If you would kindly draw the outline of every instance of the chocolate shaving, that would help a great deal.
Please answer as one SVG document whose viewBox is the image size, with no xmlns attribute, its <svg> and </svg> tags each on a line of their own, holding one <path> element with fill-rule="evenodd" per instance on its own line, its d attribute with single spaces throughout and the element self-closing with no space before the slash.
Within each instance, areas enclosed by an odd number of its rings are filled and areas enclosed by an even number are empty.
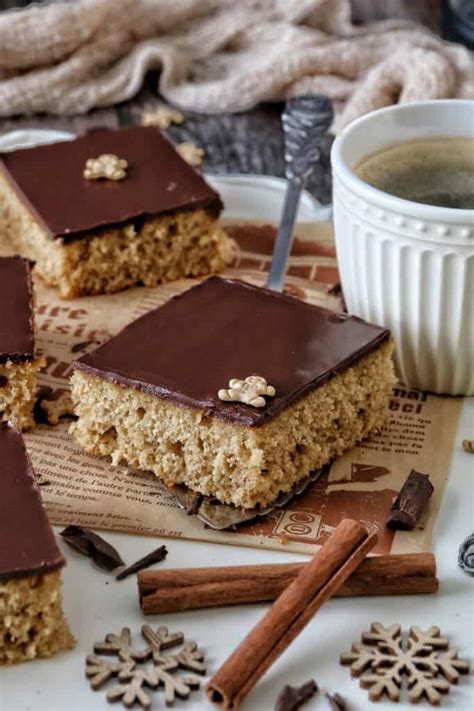
<svg viewBox="0 0 474 711">
<path fill-rule="evenodd" d="M 277 697 L 275 704 L 275 711 L 296 711 L 318 692 L 318 687 L 314 680 L 310 680 L 299 687 L 293 687 L 289 685 L 285 685 Z"/>
<path fill-rule="evenodd" d="M 117 550 L 100 536 L 86 528 L 75 525 L 69 525 L 60 534 L 69 546 L 88 557 L 101 569 L 107 571 L 111 571 L 120 566 L 125 564 Z"/>
<path fill-rule="evenodd" d="M 340 694 L 336 693 L 333 694 L 329 693 L 324 694 L 328 700 L 331 710 L 332 711 L 349 711 L 349 706 Z"/>
<path fill-rule="evenodd" d="M 387 526 L 393 529 L 400 530 L 412 530 L 417 524 L 434 490 L 428 475 L 412 470 L 409 475 L 404 484 L 391 508 L 387 522 Z"/>
<path fill-rule="evenodd" d="M 154 564 L 162 561 L 166 557 L 168 552 L 165 546 L 162 545 L 134 563 L 127 567 L 116 575 L 116 580 L 122 580 L 129 576 Z"/>
<path fill-rule="evenodd" d="M 203 496 L 202 494 L 197 493 L 193 498 L 190 504 L 186 510 L 186 513 L 188 516 L 192 515 L 196 515 L 198 512 L 204 497 Z"/>
</svg>

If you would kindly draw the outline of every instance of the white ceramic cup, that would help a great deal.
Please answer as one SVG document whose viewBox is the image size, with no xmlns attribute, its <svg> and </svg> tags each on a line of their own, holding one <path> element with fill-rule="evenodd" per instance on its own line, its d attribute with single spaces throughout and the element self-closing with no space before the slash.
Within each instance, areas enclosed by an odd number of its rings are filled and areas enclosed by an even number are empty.
<svg viewBox="0 0 474 711">
<path fill-rule="evenodd" d="M 441 394 L 474 395 L 474 210 L 446 208 L 417 203 L 396 197 L 374 188 L 356 176 L 352 169 L 365 156 L 390 144 L 419 138 L 474 136 L 474 101 L 443 100 L 393 106 L 370 113 L 347 126 L 333 144 L 331 157 L 333 173 L 333 200 L 337 255 L 343 292 L 349 313 L 390 328 L 395 341 L 395 363 L 399 377 L 407 386 Z"/>
</svg>

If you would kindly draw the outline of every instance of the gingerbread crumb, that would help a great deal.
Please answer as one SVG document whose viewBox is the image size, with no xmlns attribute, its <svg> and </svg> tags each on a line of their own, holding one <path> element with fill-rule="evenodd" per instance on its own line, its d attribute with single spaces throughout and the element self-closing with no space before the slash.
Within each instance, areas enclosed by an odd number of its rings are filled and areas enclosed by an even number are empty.
<svg viewBox="0 0 474 711">
<path fill-rule="evenodd" d="M 159 104 L 159 105 L 149 110 L 143 111 L 141 124 L 145 126 L 155 126 L 161 129 L 166 129 L 173 124 L 182 124 L 184 120 L 184 115 L 179 111 L 170 106 L 163 104 Z"/>
</svg>

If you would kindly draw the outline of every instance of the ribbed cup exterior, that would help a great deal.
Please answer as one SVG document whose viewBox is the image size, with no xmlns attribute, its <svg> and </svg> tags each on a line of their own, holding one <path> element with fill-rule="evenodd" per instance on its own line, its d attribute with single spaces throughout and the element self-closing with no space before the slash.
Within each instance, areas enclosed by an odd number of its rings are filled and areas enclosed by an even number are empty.
<svg viewBox="0 0 474 711">
<path fill-rule="evenodd" d="M 337 254 L 344 296 L 349 313 L 390 328 L 395 341 L 395 364 L 401 381 L 408 386 L 441 394 L 474 395 L 474 225 L 472 221 L 426 219 L 426 213 L 420 220 L 413 212 L 409 215 L 384 207 L 354 191 L 350 183 L 334 171 L 333 199 Z"/>
</svg>

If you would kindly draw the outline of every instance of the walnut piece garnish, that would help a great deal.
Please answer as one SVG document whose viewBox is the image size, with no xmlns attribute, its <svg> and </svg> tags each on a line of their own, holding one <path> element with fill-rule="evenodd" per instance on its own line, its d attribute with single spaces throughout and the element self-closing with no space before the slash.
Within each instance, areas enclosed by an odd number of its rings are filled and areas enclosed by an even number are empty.
<svg viewBox="0 0 474 711">
<path fill-rule="evenodd" d="M 127 161 L 113 154 L 102 154 L 95 158 L 91 158 L 87 160 L 84 168 L 83 177 L 90 180 L 103 179 L 117 181 L 125 178 L 128 165 Z"/>
<path fill-rule="evenodd" d="M 239 402 L 259 408 L 265 406 L 266 402 L 263 396 L 274 397 L 276 393 L 275 387 L 267 384 L 267 381 L 262 376 L 251 375 L 244 380 L 234 379 L 229 380 L 229 389 L 222 389 L 218 391 L 218 396 L 220 400 L 230 402 Z"/>
<path fill-rule="evenodd" d="M 474 439 L 466 439 L 462 441 L 462 445 L 464 450 L 469 453 L 474 453 Z"/>
<path fill-rule="evenodd" d="M 162 129 L 167 129 L 172 124 L 181 124 L 184 120 L 184 115 L 179 111 L 165 104 L 161 104 L 150 110 L 145 111 L 142 115 L 142 125 L 147 126 L 156 126 Z"/>
<path fill-rule="evenodd" d="M 196 146 L 192 143 L 188 142 L 184 142 L 177 145 L 176 149 L 180 156 L 190 165 L 194 167 L 201 165 L 203 158 L 205 154 L 205 150 Z"/>
</svg>

